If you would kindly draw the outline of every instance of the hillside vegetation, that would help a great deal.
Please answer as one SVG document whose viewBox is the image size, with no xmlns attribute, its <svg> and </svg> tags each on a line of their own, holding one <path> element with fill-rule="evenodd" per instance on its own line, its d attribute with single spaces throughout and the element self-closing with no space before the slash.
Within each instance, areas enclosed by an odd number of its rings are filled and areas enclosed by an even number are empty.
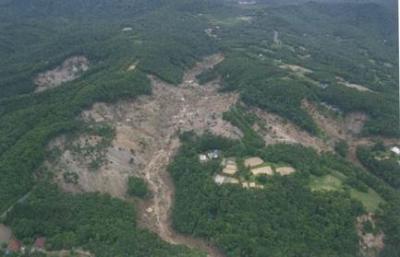
<svg viewBox="0 0 400 257">
<path fill-rule="evenodd" d="M 387 234 L 385 251 L 382 252 L 382 256 L 393 256 L 398 250 L 396 244 L 399 231 L 399 215 L 394 213 L 400 200 L 397 192 L 375 177 L 354 166 L 337 156 L 326 154 L 319 156 L 314 150 L 298 145 L 290 145 L 280 144 L 258 149 L 258 153 L 266 162 L 287 163 L 295 167 L 297 173 L 287 176 L 274 175 L 259 181 L 265 189 L 247 189 L 235 184 L 217 185 L 212 178 L 221 170 L 220 160 L 203 163 L 198 162 L 198 153 L 217 148 L 222 150 L 223 157 L 233 156 L 239 159 L 248 156 L 246 149 L 238 148 L 236 142 L 207 135 L 200 138 L 193 135 L 185 135 L 183 146 L 169 168 L 176 186 L 176 202 L 173 211 L 173 225 L 180 232 L 209 240 L 223 249 L 227 256 L 265 256 L 265 252 L 273 256 L 357 256 L 360 252 L 358 239 L 354 225 L 356 217 L 367 211 L 380 213 L 380 228 Z M 326 177 L 335 178 L 336 183 L 326 182 Z M 394 225 L 389 230 L 389 224 Z"/>
<path fill-rule="evenodd" d="M 278 115 L 312 136 L 323 140 L 326 136 L 305 107 L 304 102 L 313 103 L 343 119 L 354 112 L 366 114 L 367 120 L 359 137 L 386 137 L 399 138 L 398 88 L 397 31 L 396 14 L 389 8 L 389 4 L 339 1 L 296 2 L 268 1 L 244 4 L 236 1 L 210 0 L 124 0 L 118 1 L 96 0 L 0 0 L 0 214 L 7 210 L 4 221 L 29 246 L 37 236 L 47 237 L 49 250 L 83 249 L 97 256 L 204 256 L 197 250 L 167 243 L 137 225 L 135 204 L 105 195 L 90 193 L 72 194 L 60 191 L 53 183 L 51 172 L 39 169 L 49 154 L 47 146 L 58 135 L 83 132 L 87 126 L 78 116 L 97 102 L 113 103 L 152 94 L 151 82 L 159 79 L 174 87 L 186 82 L 188 91 L 197 81 L 184 81 L 184 72 L 205 56 L 220 52 L 222 62 L 197 76 L 199 83 L 215 82 L 221 94 L 229 92 L 239 95 L 240 102 L 222 115 L 225 122 L 241 130 L 240 140 L 231 140 L 206 134 L 202 136 L 184 132 L 180 137 L 182 146 L 168 168 L 174 184 L 170 183 L 175 197 L 171 224 L 179 232 L 214 245 L 228 257 L 264 256 L 351 257 L 363 255 L 356 226 L 357 217 L 373 211 L 377 226 L 376 230 L 384 233 L 384 248 L 376 250 L 376 257 L 400 257 L 400 210 L 398 164 L 394 160 L 381 161 L 375 158 L 380 148 L 359 146 L 357 158 L 366 169 L 346 160 L 347 146 L 343 145 L 336 149 L 339 154 L 320 152 L 295 144 L 265 145 L 265 140 L 256 133 L 257 119 L 250 111 L 255 108 Z M 243 177 L 250 172 L 242 166 L 244 158 L 257 155 L 267 163 L 290 165 L 296 171 L 288 176 L 272 175 L 255 179 L 262 187 L 247 190 L 238 185 L 217 185 L 213 179 L 221 170 L 221 157 L 204 163 L 199 161 L 199 154 L 218 149 L 223 157 L 237 158 Z M 88 68 L 65 82 L 39 92 L 36 80 L 39 75 L 63 66 L 63 62 L 75 57 L 86 59 Z M 129 192 L 142 203 L 152 198 L 153 192 L 147 192 L 147 185 L 142 180 L 132 177 L 130 184 L 141 190 Z M 349 145 L 349 152 L 355 151 L 356 146 Z M 185 101 L 184 97 L 176 95 L 176 99 Z"/>
</svg>

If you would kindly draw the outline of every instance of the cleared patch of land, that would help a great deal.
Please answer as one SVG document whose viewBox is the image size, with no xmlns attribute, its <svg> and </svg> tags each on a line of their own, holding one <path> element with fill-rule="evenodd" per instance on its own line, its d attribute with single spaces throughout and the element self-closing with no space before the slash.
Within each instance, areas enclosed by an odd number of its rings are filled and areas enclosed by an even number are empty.
<svg viewBox="0 0 400 257">
<path fill-rule="evenodd" d="M 67 59 L 59 66 L 51 70 L 38 74 L 34 80 L 34 84 L 37 86 L 35 92 L 41 92 L 59 86 L 64 83 L 74 80 L 80 77 L 82 73 L 89 69 L 89 60 L 84 56 L 75 56 Z"/>
<path fill-rule="evenodd" d="M 373 92 L 373 91 L 366 87 L 358 84 L 352 83 L 349 82 L 340 77 L 336 77 L 338 83 L 345 86 L 350 88 L 355 89 L 362 92 Z"/>
<path fill-rule="evenodd" d="M 356 150 L 359 145 L 371 145 L 378 140 L 383 142 L 386 145 L 392 145 L 399 144 L 399 139 L 395 138 L 371 137 L 361 137 L 362 128 L 369 117 L 365 114 L 360 112 L 353 112 L 343 116 L 345 117 L 333 115 L 329 112 L 322 112 L 319 107 L 315 104 L 307 101 L 303 101 L 302 105 L 304 109 L 308 111 L 316 123 L 323 131 L 325 136 L 324 140 L 326 145 L 329 145 L 331 149 L 337 141 L 343 140 L 346 141 L 349 147 L 348 159 L 354 163 L 354 164 L 361 165 L 356 156 Z"/>
<path fill-rule="evenodd" d="M 384 201 L 381 196 L 378 195 L 375 191 L 370 188 L 369 188 L 367 192 L 363 192 L 353 189 L 352 189 L 350 193 L 352 198 L 356 199 L 363 203 L 363 204 L 367 211 L 371 212 L 375 212 L 379 209 L 379 205 L 384 202 Z"/>
<path fill-rule="evenodd" d="M 366 214 L 362 215 L 357 218 L 356 229 L 357 227 L 357 233 L 359 237 L 359 242 L 362 256 L 371 257 L 379 256 L 379 254 L 384 247 L 384 234 L 381 230 L 377 228 L 376 222 L 376 218 L 371 212 Z"/>
<path fill-rule="evenodd" d="M 336 191 L 341 189 L 342 187 L 342 181 L 334 176 L 330 175 L 324 175 L 326 176 L 318 177 L 313 177 L 311 182 L 310 185 L 311 190 L 316 191 Z"/>
<path fill-rule="evenodd" d="M 326 142 L 322 139 L 311 135 L 307 132 L 301 129 L 297 126 L 291 122 L 279 116 L 265 111 L 257 108 L 250 110 L 259 118 L 262 123 L 267 124 L 263 127 L 257 126 L 252 127 L 256 132 L 262 136 L 267 145 L 279 143 L 299 144 L 316 149 L 318 152 L 325 151 L 333 151 L 333 145 Z"/>
<path fill-rule="evenodd" d="M 283 64 L 279 66 L 280 68 L 291 71 L 292 72 L 299 76 L 305 76 L 307 74 L 312 73 L 312 70 L 308 69 L 298 65 L 288 64 Z"/>
<path fill-rule="evenodd" d="M 326 175 L 318 177 L 316 176 L 312 176 L 310 181 L 309 186 L 312 191 L 339 191 L 344 190 L 344 185 L 346 178 L 342 173 L 336 171 L 332 171 L 331 174 Z M 371 212 L 375 212 L 379 209 L 379 205 L 385 201 L 372 189 L 368 188 L 366 192 L 362 192 L 353 188 L 350 188 L 350 193 L 351 197 L 361 202 L 367 211 Z"/>
</svg>

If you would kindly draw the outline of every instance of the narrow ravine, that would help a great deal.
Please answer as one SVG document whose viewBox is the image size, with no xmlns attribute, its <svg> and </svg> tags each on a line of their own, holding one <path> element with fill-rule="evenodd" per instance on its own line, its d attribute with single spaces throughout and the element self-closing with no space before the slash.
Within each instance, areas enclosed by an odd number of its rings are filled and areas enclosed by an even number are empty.
<svg viewBox="0 0 400 257">
<path fill-rule="evenodd" d="M 141 219 L 146 221 L 145 224 L 152 224 L 149 228 L 153 230 L 164 240 L 173 244 L 180 244 L 206 252 L 208 257 L 220 257 L 224 256 L 219 250 L 203 240 L 180 234 L 174 231 L 171 220 L 171 215 L 174 199 L 174 186 L 171 178 L 167 171 L 167 168 L 171 160 L 179 148 L 180 144 L 177 131 L 185 127 L 180 125 L 194 123 L 186 118 L 191 117 L 193 110 L 193 102 L 185 100 L 188 98 L 187 92 L 177 91 L 177 98 L 181 100 L 179 106 L 175 109 L 178 111 L 174 116 L 180 118 L 177 125 L 171 126 L 164 135 L 162 142 L 160 142 L 160 149 L 155 152 L 145 169 L 145 178 L 148 183 L 153 194 L 152 198 L 146 209 L 141 214 Z M 177 87 L 184 89 L 189 89 L 195 83 L 195 87 L 203 87 L 198 85 L 195 77 L 199 74 L 206 68 L 210 68 L 222 60 L 221 56 L 214 56 L 206 59 L 206 63 L 199 63 L 191 70 L 185 74 L 183 83 Z M 203 94 L 196 94 L 195 92 L 202 88 L 195 88 L 193 96 L 198 96 L 198 100 L 202 97 L 208 97 Z M 208 127 L 205 122 L 200 128 L 202 133 Z M 159 83 L 164 83 L 153 78 L 153 85 Z M 204 90 L 207 90 L 207 86 L 204 86 Z"/>
<path fill-rule="evenodd" d="M 171 220 L 171 210 L 173 206 L 174 194 L 174 187 L 170 177 L 166 170 L 169 162 L 179 147 L 179 140 L 175 137 L 171 136 L 169 142 L 166 146 L 155 153 L 154 158 L 149 164 L 146 170 L 146 179 L 150 186 L 153 196 L 147 208 L 151 208 L 151 215 L 146 210 L 140 214 L 146 216 L 141 219 L 154 220 L 147 223 L 154 225 L 155 231 L 162 239 L 172 244 L 180 244 L 206 252 L 209 257 L 220 257 L 224 256 L 219 250 L 203 240 L 194 238 L 176 233 L 172 227 Z"/>
</svg>

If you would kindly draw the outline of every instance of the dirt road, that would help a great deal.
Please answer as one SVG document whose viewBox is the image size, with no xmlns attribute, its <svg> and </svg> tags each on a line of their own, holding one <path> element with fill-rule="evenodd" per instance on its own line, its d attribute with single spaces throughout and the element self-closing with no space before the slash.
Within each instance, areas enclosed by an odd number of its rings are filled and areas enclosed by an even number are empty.
<svg viewBox="0 0 400 257">
<path fill-rule="evenodd" d="M 33 190 L 33 189 L 27 193 L 16 201 L 6 210 L 2 213 L 0 215 L 0 219 L 2 219 L 6 217 L 9 212 L 13 209 L 16 204 L 24 202 L 31 194 Z"/>
</svg>

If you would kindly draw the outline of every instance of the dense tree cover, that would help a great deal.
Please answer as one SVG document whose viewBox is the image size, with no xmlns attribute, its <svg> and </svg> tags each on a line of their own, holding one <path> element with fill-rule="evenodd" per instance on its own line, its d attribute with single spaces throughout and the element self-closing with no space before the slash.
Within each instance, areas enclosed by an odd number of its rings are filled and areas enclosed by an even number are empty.
<svg viewBox="0 0 400 257">
<path fill-rule="evenodd" d="M 358 241 L 354 226 L 354 220 L 363 208 L 359 204 L 353 201 L 344 193 L 313 193 L 301 183 L 302 172 L 292 177 L 281 177 L 277 176 L 268 178 L 265 190 L 247 190 L 235 185 L 217 186 L 212 180 L 212 175 L 220 169 L 218 161 L 202 164 L 198 162 L 196 153 L 199 146 L 204 144 L 202 139 L 198 142 L 186 142 L 169 168 L 176 186 L 176 200 L 173 216 L 174 226 L 178 231 L 211 240 L 221 247 L 228 256 L 355 256 L 358 251 Z M 307 149 L 300 148 L 288 152 L 287 148 L 281 150 L 291 159 L 279 160 L 289 162 L 295 159 L 297 163 L 296 168 L 306 172 L 307 167 L 302 167 L 300 163 L 306 163 L 314 158 Z M 275 162 L 277 155 L 284 156 L 274 149 L 267 149 L 264 156 Z"/>
<path fill-rule="evenodd" d="M 0 203 L 10 204 L 16 197 L 27 191 L 32 182 L 31 174 L 43 158 L 43 146 L 54 134 L 74 128 L 73 118 L 81 110 L 95 101 L 112 101 L 121 96 L 134 96 L 149 92 L 148 83 L 143 73 L 139 72 L 128 73 L 124 72 L 129 65 L 138 61 L 138 69 L 158 76 L 173 83 L 179 83 L 184 69 L 201 56 L 216 50 L 218 44 L 226 53 L 226 61 L 217 68 L 225 81 L 225 88 L 240 90 L 244 102 L 273 111 L 293 121 L 301 127 L 313 133 L 318 132 L 315 124 L 306 112 L 299 107 L 303 98 L 316 99 L 316 92 L 320 99 L 340 106 L 345 111 L 360 110 L 372 115 L 366 129 L 372 133 L 395 134 L 397 115 L 392 103 L 394 98 L 367 93 L 363 94 L 345 89 L 316 90 L 311 84 L 294 77 L 288 72 L 273 65 L 275 60 L 304 65 L 314 69 L 336 74 L 356 83 L 343 73 L 343 64 L 351 61 L 342 62 L 333 70 L 331 63 L 339 63 L 339 56 L 350 56 L 368 66 L 368 62 L 358 52 L 339 45 L 329 46 L 330 40 L 323 40 L 323 32 L 314 28 L 323 27 L 331 34 L 338 28 L 327 23 L 333 21 L 343 7 L 314 4 L 287 8 L 274 8 L 272 13 L 267 9 L 245 10 L 255 20 L 250 23 L 227 24 L 219 29 L 219 41 L 207 37 L 203 30 L 214 23 L 213 16 L 223 20 L 240 13 L 238 9 L 212 4 L 206 1 L 194 5 L 189 1 L 122 1 L 117 4 L 112 4 L 106 1 L 75 1 L 57 4 L 47 1 L 29 3 L 25 0 L 2 3 L 1 13 L 0 84 L 1 89 L 0 116 L 0 169 L 5 172 L 1 184 Z M 31 80 L 37 73 L 56 66 L 69 56 L 78 54 L 86 55 L 91 63 L 90 71 L 77 81 L 68 83 L 68 86 L 37 95 L 26 95 L 8 98 L 3 98 L 31 92 L 35 88 Z M 347 34 L 346 44 L 364 44 L 363 31 L 367 26 L 372 35 L 387 36 L 388 45 L 393 41 L 390 33 L 381 34 L 376 31 L 381 27 L 380 18 L 348 25 L 341 33 L 355 30 L 354 38 Z M 359 46 L 369 49 L 368 53 L 381 62 L 388 61 L 392 47 L 387 47 L 380 51 L 376 51 L 379 46 L 374 37 L 369 37 L 368 44 Z M 296 52 L 301 52 L 299 45 L 304 45 L 311 53 L 312 58 L 303 64 L 287 46 L 292 44 Z M 280 48 L 270 48 L 273 30 L 278 29 L 284 45 Z M 315 16 L 316 22 L 324 22 L 324 27 L 304 20 L 311 14 Z M 367 5 L 355 16 L 358 21 L 364 12 L 369 13 L 372 7 Z M 330 51 L 320 51 L 319 43 L 328 44 Z M 391 32 L 392 26 L 390 18 L 383 21 Z M 132 31 L 124 33 L 120 30 L 125 27 L 131 27 Z M 256 58 L 261 51 L 266 60 Z M 323 59 L 320 54 L 333 54 Z M 391 86 L 384 84 L 382 88 L 389 90 Z M 320 62 L 324 59 L 329 60 L 328 65 Z M 211 15 L 197 15 L 200 11 Z M 302 37 L 302 31 L 311 36 Z M 337 8 L 338 12 L 332 15 L 332 10 Z M 356 6 L 349 6 L 353 11 Z"/>
<path fill-rule="evenodd" d="M 380 217 L 381 222 L 380 225 L 385 233 L 385 246 L 383 250 L 380 255 L 382 257 L 400 257 L 400 246 L 399 248 L 400 242 L 400 203 L 399 199 L 393 202 L 386 206 L 383 212 Z"/>
<path fill-rule="evenodd" d="M 7 215 L 6 224 L 10 225 L 17 238 L 22 239 L 26 244 L 31 244 L 38 237 L 42 236 L 46 237 L 46 247 L 52 250 L 71 249 L 79 247 L 90 252 L 99 257 L 120 256 L 175 256 L 205 256 L 198 252 L 187 249 L 181 246 L 173 246 L 166 243 L 150 232 L 137 228 L 135 220 L 135 210 L 133 206 L 120 200 L 112 198 L 106 195 L 93 194 L 80 194 L 74 195 L 61 192 L 53 185 L 45 183 L 39 185 L 25 202 L 17 204 L 9 215 Z"/>
<path fill-rule="evenodd" d="M 348 153 L 348 149 L 349 147 L 346 141 L 345 140 L 341 140 L 337 142 L 336 141 L 334 148 L 336 153 L 343 157 L 346 157 Z"/>
<path fill-rule="evenodd" d="M 239 54 L 227 55 L 225 61 L 217 68 L 219 72 L 224 80 L 224 85 L 227 90 L 238 90 L 241 94 L 242 100 L 248 104 L 272 111 L 295 122 L 300 127 L 307 130 L 312 133 L 317 133 L 317 127 L 309 115 L 300 106 L 303 98 L 311 97 L 312 93 L 307 86 L 300 82 L 293 80 L 288 80 L 280 79 L 279 76 L 283 77 L 288 73 L 270 64 L 264 64 Z"/>
<path fill-rule="evenodd" d="M 136 196 L 142 198 L 148 196 L 149 192 L 146 182 L 143 179 L 135 177 L 129 177 L 128 182 L 128 194 L 132 196 Z"/>
<path fill-rule="evenodd" d="M 0 182 L 0 199 L 1 207 L 5 209 L 14 201 L 28 191 L 32 185 L 33 172 L 43 160 L 46 142 L 57 134 L 66 132 L 76 128 L 77 121 L 75 119 L 82 109 L 97 101 L 111 101 L 121 97 L 132 97 L 142 94 L 150 93 L 149 83 L 144 74 L 137 72 L 116 78 L 110 74 L 109 80 L 104 77 L 102 82 L 97 80 L 96 76 L 91 80 L 75 84 L 55 90 L 31 96 L 24 96 L 3 101 L 0 105 L 3 112 L 0 118 L 0 171 L 2 175 Z"/>
<path fill-rule="evenodd" d="M 76 128 L 76 116 L 85 108 L 96 102 L 102 101 L 111 102 L 126 97 L 134 97 L 151 92 L 149 81 L 144 72 L 153 74 L 173 83 L 179 83 L 184 70 L 202 56 L 215 50 L 213 43 L 204 33 L 203 28 L 204 19 L 184 12 L 178 14 L 174 9 L 186 3 L 175 2 L 177 7 L 171 4 L 159 4 L 155 1 L 139 1 L 133 12 L 126 4 L 132 5 L 132 0 L 112 4 L 107 1 L 73 1 L 80 4 L 64 3 L 57 5 L 50 1 L 42 1 L 29 4 L 22 0 L 6 4 L 0 9 L 2 19 L 0 25 L 1 37 L 5 39 L 0 41 L 7 47 L 0 50 L 0 170 L 2 176 L 0 183 L 0 208 L 4 210 L 33 186 L 33 173 L 44 158 L 44 147 L 51 138 L 58 134 L 67 132 Z M 37 73 L 59 65 L 66 58 L 74 55 L 84 55 L 90 60 L 90 69 L 80 79 L 67 83 L 61 87 L 38 94 L 29 93 L 34 90 L 33 79 Z M 135 71 L 127 71 L 128 67 L 138 61 L 138 66 Z M 76 9 L 83 13 L 77 18 L 72 10 Z M 132 27 L 130 32 L 122 32 L 123 27 Z M 43 11 L 49 12 L 49 15 L 43 15 Z M 109 15 L 103 16 L 106 11 Z M 62 12 L 62 16 L 57 15 Z"/>
<path fill-rule="evenodd" d="M 368 168 L 368 170 L 385 181 L 390 185 L 397 189 L 400 189 L 400 166 L 396 158 L 382 159 L 383 160 L 376 159 L 377 155 L 374 147 L 368 147 L 362 146 L 357 148 L 357 157 L 364 166 Z"/>
<path fill-rule="evenodd" d="M 185 12 L 178 12 L 179 7 L 183 5 L 185 1 L 176 1 L 172 2 L 156 0 L 150 1 L 122 1 L 114 4 L 108 1 L 82 1 L 78 0 L 66 3 L 60 0 L 58 4 L 48 0 L 31 3 L 31 1 L 19 0 L 2 6 L 0 13 L 2 19 L 0 25 L 1 36 L 0 61 L 0 86 L 1 90 L 0 98 L 18 94 L 31 92 L 34 88 L 32 80 L 36 74 L 60 64 L 68 56 L 80 54 L 87 56 L 92 64 L 101 64 L 108 66 L 118 63 L 128 65 L 139 61 L 139 67 L 147 72 L 154 74 L 172 83 L 178 83 L 185 68 L 191 65 L 200 57 L 216 51 L 215 44 L 203 33 L 207 23 L 204 18 L 195 16 Z M 121 31 L 125 27 L 129 27 L 133 31 L 125 32 Z M 26 45 L 32 46 L 27 49 Z"/>
<path fill-rule="evenodd" d="M 218 68 L 216 73 L 222 75 L 228 89 L 240 90 L 244 101 L 277 113 L 293 121 L 302 128 L 312 132 L 316 131 L 315 126 L 300 105 L 300 100 L 306 98 L 321 102 L 325 102 L 338 107 L 346 114 L 353 111 L 366 112 L 370 118 L 364 129 L 365 133 L 395 136 L 399 135 L 398 124 L 397 73 L 398 62 L 391 57 L 396 53 L 396 30 L 395 15 L 387 9 L 377 4 L 324 4 L 310 3 L 303 5 L 249 9 L 244 15 L 252 18 L 251 22 L 237 22 L 233 25 L 222 25 L 230 19 L 221 17 L 217 11 L 214 12 L 215 24 L 222 26 L 216 33 L 221 40 L 224 50 L 228 53 L 224 62 Z M 337 83 L 337 77 L 341 77 L 350 82 L 360 84 L 376 92 L 360 92 Z M 301 74 L 282 70 L 278 66 L 286 63 L 297 65 L 309 69 L 313 73 Z M 274 30 L 278 35 L 279 44 L 273 41 Z M 201 78 L 212 77 L 209 72 Z M 326 84 L 328 88 L 321 88 L 320 84 Z M 235 13 L 228 18 L 235 19 Z"/>
<path fill-rule="evenodd" d="M 398 135 L 397 94 L 397 60 L 392 60 L 397 44 L 394 16 L 375 4 L 310 4 L 286 7 L 240 9 L 207 1 L 176 0 L 122 1 L 89 0 L 57 1 L 2 0 L 0 4 L 0 199 L 0 208 L 5 209 L 32 188 L 34 172 L 45 157 L 45 144 L 56 135 L 74 130 L 79 126 L 75 118 L 85 108 L 98 101 L 110 101 L 151 93 L 146 73 L 153 74 L 173 84 L 180 82 L 184 69 L 192 65 L 197 59 L 218 49 L 225 53 L 225 62 L 199 77 L 203 82 L 221 75 L 225 90 L 238 90 L 244 103 L 269 110 L 295 122 L 300 127 L 314 134 L 319 131 L 311 118 L 301 107 L 301 100 L 323 101 L 341 108 L 344 113 L 355 111 L 366 112 L 370 118 L 365 128 L 366 133 Z M 361 210 L 359 203 L 351 199 L 349 192 L 313 193 L 306 186 L 309 175 L 320 176 L 328 173 L 330 169 L 339 170 L 349 178 L 346 183 L 361 190 L 367 186 L 377 191 L 387 201 L 380 216 L 387 246 L 382 256 L 389 257 L 399 255 L 400 224 L 398 195 L 381 180 L 333 155 L 318 156 L 314 151 L 300 146 L 280 145 L 263 149 L 257 142 L 258 136 L 248 128 L 253 122 L 239 110 L 233 110 L 224 116 L 245 132 L 245 139 L 240 143 L 207 135 L 193 142 L 189 133 L 181 136 L 186 142 L 170 169 L 177 187 L 177 198 L 173 220 L 175 227 L 182 232 L 209 239 L 231 256 L 356 256 L 357 240 L 353 226 L 355 217 Z M 117 200 L 91 194 L 74 196 L 60 193 L 50 185 L 37 187 L 27 202 L 19 204 L 6 221 L 14 227 L 19 237 L 29 240 L 40 234 L 49 237 L 49 246 L 56 249 L 82 246 L 100 256 L 179 256 L 187 251 L 166 245 L 150 234 L 136 229 L 132 207 Z M 216 187 L 211 177 L 219 168 L 219 163 L 213 162 L 201 166 L 196 153 L 214 148 L 221 149 L 229 156 L 241 156 L 256 153 L 268 160 L 288 163 L 299 171 L 290 177 L 273 177 L 265 181 L 265 190 L 249 191 L 233 186 Z M 91 63 L 90 70 L 81 78 L 56 89 L 33 95 L 34 86 L 32 80 L 38 73 L 54 67 L 72 55 L 86 55 Z M 336 75 L 354 83 L 360 83 L 376 92 L 362 93 L 336 84 Z M 283 63 L 294 64 L 311 69 L 313 74 L 300 75 L 278 67 Z M 211 26 L 218 38 L 209 38 L 203 30 Z M 125 72 L 132 63 L 139 63 L 135 72 Z M 272 41 L 275 29 L 279 34 L 280 45 Z M 253 18 L 250 22 L 238 21 L 242 14 Z M 327 82 L 328 88 L 318 88 L 318 82 Z M 122 32 L 123 27 L 133 28 L 128 32 Z"/>
<path fill-rule="evenodd" d="M 232 107 L 230 111 L 224 113 L 223 118 L 228 121 L 233 125 L 239 128 L 243 132 L 243 136 L 242 140 L 243 146 L 247 148 L 249 154 L 253 153 L 259 148 L 263 147 L 265 143 L 262 137 L 257 134 L 252 128 L 258 117 L 252 115 L 244 110 L 244 108 L 240 106 L 235 106 L 237 107 Z"/>
<path fill-rule="evenodd" d="M 398 104 L 398 99 L 393 95 L 382 95 L 375 93 L 365 92 L 361 93 L 347 87 L 338 85 L 334 87 L 330 86 L 323 90 L 321 89 L 316 91 L 319 97 L 324 101 L 340 108 L 345 114 L 354 111 L 360 111 L 368 114 L 369 118 L 365 124 L 363 131 L 366 134 L 373 134 L 391 136 L 399 136 L 399 129 L 398 125 L 399 123 L 398 108 L 396 107 Z"/>
<path fill-rule="evenodd" d="M 208 149 L 220 148 L 225 156 L 245 157 L 247 153 L 233 141 L 209 135 L 198 138 L 192 134 L 187 133 L 181 138 L 185 142 L 169 168 L 176 187 L 176 200 L 173 212 L 173 224 L 178 231 L 212 241 L 229 256 L 358 256 L 358 241 L 355 231 L 355 218 L 365 211 L 359 202 L 351 198 L 349 188 L 364 191 L 369 187 L 373 188 L 387 201 L 379 212 L 379 224 L 386 234 L 385 243 L 390 246 L 381 255 L 388 256 L 399 251 L 398 241 L 400 233 L 399 226 L 399 216 L 396 212 L 399 195 L 379 179 L 354 166 L 336 155 L 327 153 L 320 156 L 312 149 L 298 145 L 282 144 L 269 146 L 258 150 L 258 155 L 270 162 L 287 163 L 296 168 L 297 172 L 290 176 L 282 177 L 277 175 L 268 178 L 263 182 L 266 189 L 260 190 L 244 189 L 237 185 L 229 185 L 217 186 L 213 180 L 213 175 L 221 169 L 219 160 L 200 164 L 196 155 Z M 312 192 L 308 186 L 310 176 L 321 176 L 329 173 L 333 170 L 340 171 L 344 176 L 346 187 L 341 191 Z"/>
<path fill-rule="evenodd" d="M 302 44 L 312 56 L 304 61 L 299 61 L 313 70 L 333 73 L 350 81 L 364 85 L 376 91 L 396 91 L 396 79 L 398 75 L 395 73 L 397 62 L 392 57 L 396 51 L 396 13 L 377 4 L 335 3 L 323 4 L 309 3 L 304 5 L 296 6 L 288 9 L 278 8 L 274 14 L 287 23 L 290 30 L 287 39 L 297 47 Z M 384 62 L 392 63 L 392 67 L 385 67 Z M 311 21 L 308 17 L 314 17 Z"/>
</svg>

